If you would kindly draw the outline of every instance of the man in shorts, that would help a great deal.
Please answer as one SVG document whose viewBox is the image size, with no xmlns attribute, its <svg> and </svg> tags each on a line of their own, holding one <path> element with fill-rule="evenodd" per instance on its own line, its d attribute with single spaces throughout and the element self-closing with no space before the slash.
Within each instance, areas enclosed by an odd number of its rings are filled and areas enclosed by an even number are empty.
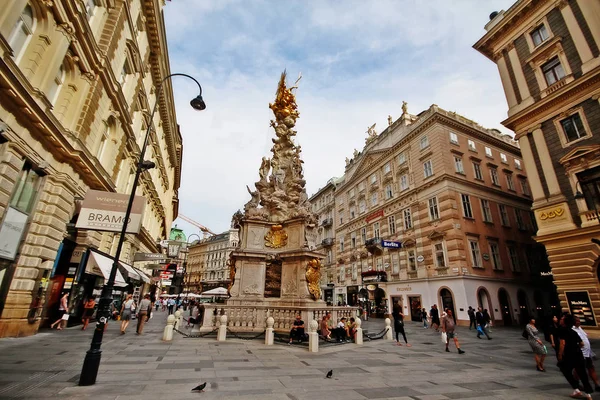
<svg viewBox="0 0 600 400">
<path fill-rule="evenodd" d="M 446 342 L 445 351 L 449 353 L 449 342 L 452 338 L 457 349 L 459 354 L 464 354 L 465 352 L 460 349 L 460 345 L 457 336 L 455 332 L 455 322 L 452 313 L 452 309 L 446 308 L 446 315 L 442 318 L 441 323 L 442 332 L 445 332 L 447 337 Z"/>
<path fill-rule="evenodd" d="M 594 383 L 596 391 L 600 391 L 600 386 L 599 382 L 593 361 L 593 354 L 591 349 L 589 340 L 586 332 L 581 327 L 581 322 L 579 317 L 575 317 L 575 324 L 571 329 L 577 332 L 583 343 L 581 350 L 585 359 L 585 366 L 589 376 Z"/>
</svg>

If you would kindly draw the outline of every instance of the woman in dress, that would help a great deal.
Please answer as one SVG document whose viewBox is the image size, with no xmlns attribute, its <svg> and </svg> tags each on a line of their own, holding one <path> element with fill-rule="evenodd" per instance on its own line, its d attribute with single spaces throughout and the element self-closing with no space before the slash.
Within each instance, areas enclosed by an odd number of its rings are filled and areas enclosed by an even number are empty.
<svg viewBox="0 0 600 400">
<path fill-rule="evenodd" d="M 533 352 L 536 363 L 536 367 L 538 371 L 545 372 L 544 366 L 544 362 L 547 352 L 545 347 L 542 341 L 539 336 L 539 332 L 535 325 L 535 320 L 532 316 L 529 322 L 526 326 L 526 330 L 528 335 L 528 342 Z"/>
<path fill-rule="evenodd" d="M 57 330 L 62 330 L 63 328 L 62 327 L 63 317 L 67 312 L 68 314 L 68 298 L 69 294 L 68 293 L 64 293 L 59 302 L 59 307 L 57 316 L 59 316 L 57 320 L 51 324 L 51 328 L 54 328 L 54 326 L 58 325 Z"/>
<path fill-rule="evenodd" d="M 128 294 L 125 301 L 122 306 L 121 311 L 121 334 L 125 334 L 127 328 L 130 322 L 132 314 L 135 310 L 135 303 L 132 297 L 132 294 Z"/>
<path fill-rule="evenodd" d="M 86 329 L 89 323 L 89 321 L 92 316 L 94 312 L 95 306 L 96 305 L 94 297 L 90 297 L 84 304 L 84 312 L 82 317 L 83 327 L 82 325 L 82 330 Z"/>
</svg>

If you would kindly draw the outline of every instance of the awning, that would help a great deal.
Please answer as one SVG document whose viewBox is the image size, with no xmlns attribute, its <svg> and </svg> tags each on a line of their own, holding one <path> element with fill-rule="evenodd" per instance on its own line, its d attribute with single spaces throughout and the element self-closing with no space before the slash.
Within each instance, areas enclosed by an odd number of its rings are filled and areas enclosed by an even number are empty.
<svg viewBox="0 0 600 400">
<path fill-rule="evenodd" d="M 138 273 L 141 278 L 142 281 L 146 283 L 151 283 L 151 278 L 147 276 L 148 275 L 139 269 L 134 267 L 132 268 Z"/>
<path fill-rule="evenodd" d="M 124 274 L 126 278 L 131 280 L 142 281 L 142 279 L 137 271 L 131 266 L 122 262 L 119 263 L 120 267 L 120 271 Z"/>
<path fill-rule="evenodd" d="M 104 277 L 105 280 L 108 281 L 112 267 L 113 263 L 113 259 L 102 255 L 91 250 L 87 263 L 85 271 L 86 273 L 90 274 Z M 127 286 L 127 283 L 117 268 L 114 286 Z"/>
</svg>

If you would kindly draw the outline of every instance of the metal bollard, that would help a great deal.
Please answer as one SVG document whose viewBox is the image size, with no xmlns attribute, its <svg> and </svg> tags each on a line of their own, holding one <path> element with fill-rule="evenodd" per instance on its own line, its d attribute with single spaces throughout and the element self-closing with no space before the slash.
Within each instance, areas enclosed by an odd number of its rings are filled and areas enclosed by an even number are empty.
<svg viewBox="0 0 600 400">
<path fill-rule="evenodd" d="M 163 341 L 172 341 L 175 321 L 175 316 L 171 315 L 169 315 L 167 319 L 167 324 L 164 329 L 163 336 Z"/>
<path fill-rule="evenodd" d="M 385 340 L 393 340 L 393 335 L 392 331 L 391 322 L 390 318 L 386 318 L 385 321 L 386 328 L 387 330 L 385 333 Z"/>
<path fill-rule="evenodd" d="M 355 321 L 356 325 L 355 340 L 355 344 L 360 345 L 364 344 L 363 343 L 363 331 L 361 327 L 362 323 L 361 319 L 360 318 L 356 318 Z"/>
<path fill-rule="evenodd" d="M 274 318 L 272 317 L 268 317 L 266 321 L 267 325 L 267 327 L 265 335 L 265 345 L 273 345 L 274 343 L 274 328 L 273 330 L 274 322 Z"/>
<path fill-rule="evenodd" d="M 220 325 L 218 330 L 218 334 L 217 341 L 226 341 L 227 323 L 228 318 L 225 314 L 220 317 Z"/>
<path fill-rule="evenodd" d="M 315 320 L 311 320 L 309 324 L 309 352 L 318 352 L 319 344 L 319 339 L 317 330 L 318 328 L 318 322 Z"/>
</svg>

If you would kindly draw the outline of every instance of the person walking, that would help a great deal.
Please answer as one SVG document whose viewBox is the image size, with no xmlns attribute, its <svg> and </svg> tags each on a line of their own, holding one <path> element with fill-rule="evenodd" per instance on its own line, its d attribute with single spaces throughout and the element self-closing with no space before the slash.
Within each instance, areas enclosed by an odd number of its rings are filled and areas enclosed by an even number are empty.
<svg viewBox="0 0 600 400">
<path fill-rule="evenodd" d="M 533 352 L 536 365 L 536 369 L 541 372 L 547 372 L 544 368 L 544 361 L 547 354 L 547 350 L 539 336 L 539 332 L 535 324 L 535 318 L 531 317 L 528 324 L 526 325 L 525 330 L 527 333 L 527 339 L 530 346 Z"/>
<path fill-rule="evenodd" d="M 428 328 L 428 317 L 427 313 L 426 308 L 422 308 L 421 314 L 423 323 L 423 328 L 426 329 Z"/>
<path fill-rule="evenodd" d="M 397 346 L 402 346 L 399 340 L 399 334 L 401 334 L 404 340 L 407 347 L 411 347 L 407 340 L 406 334 L 405 333 L 403 320 L 404 316 L 402 312 L 400 304 L 396 303 L 393 309 L 392 315 L 394 319 L 394 326 L 396 341 Z"/>
<path fill-rule="evenodd" d="M 63 328 L 63 320 L 64 322 L 63 316 L 68 313 L 68 297 L 69 295 L 68 292 L 64 293 L 59 302 L 58 312 L 57 317 L 58 315 L 58 319 L 50 325 L 53 330 L 54 326 L 58 325 L 57 330 L 62 330 Z"/>
<path fill-rule="evenodd" d="M 552 319 L 552 322 L 549 328 L 549 337 L 551 345 L 555 352 L 556 356 L 558 360 L 558 357 L 560 346 L 560 337 L 561 327 L 559 322 L 559 318 L 555 315 Z"/>
<path fill-rule="evenodd" d="M 121 326 L 120 328 L 121 334 L 125 334 L 133 313 L 135 310 L 135 302 L 133 298 L 132 294 L 128 294 L 125 301 L 122 305 L 120 313 L 121 313 Z"/>
<path fill-rule="evenodd" d="M 448 307 L 446 310 L 446 315 L 442 319 L 441 324 L 442 332 L 446 333 L 446 342 L 445 351 L 449 353 L 449 342 L 452 338 L 459 354 L 464 354 L 465 352 L 461 350 L 457 335 L 455 331 L 455 322 L 452 314 L 452 310 Z"/>
<path fill-rule="evenodd" d="M 483 309 L 483 314 L 485 322 L 485 327 L 487 331 L 487 332 L 491 332 L 492 323 L 491 318 L 487 309 Z"/>
<path fill-rule="evenodd" d="M 476 319 L 475 315 L 475 311 L 470 305 L 468 309 L 468 314 L 470 322 L 469 329 L 470 330 L 473 328 L 477 329 Z"/>
<path fill-rule="evenodd" d="M 481 339 L 481 334 L 484 334 L 486 336 L 488 340 L 489 340 L 493 339 L 488 334 L 486 325 L 487 325 L 486 319 L 481 307 L 478 307 L 478 310 L 475 316 L 476 321 L 477 337 L 479 339 Z"/>
<path fill-rule="evenodd" d="M 575 324 L 573 315 L 566 313 L 562 317 L 560 321 L 561 330 L 560 335 L 560 344 L 558 358 L 558 366 L 565 377 L 574 390 L 570 397 L 577 398 L 583 398 L 592 399 L 590 393 L 593 391 L 589 382 L 585 366 L 585 360 L 582 352 L 583 342 L 579 335 L 572 328 Z M 579 379 L 583 385 L 584 392 L 581 392 L 579 388 Z M 573 369 L 577 371 L 578 380 L 573 375 Z"/>
<path fill-rule="evenodd" d="M 168 311 L 169 315 L 170 315 L 174 313 L 174 308 L 176 303 L 175 300 L 176 299 L 170 298 L 167 301 Z"/>
<path fill-rule="evenodd" d="M 440 322 L 439 311 L 436 304 L 434 304 L 431 309 L 430 311 L 431 321 L 431 328 L 434 328 L 437 333 L 439 330 Z"/>
<path fill-rule="evenodd" d="M 581 322 L 579 317 L 575 317 L 575 324 L 572 329 L 577 332 L 583 343 L 582 351 L 585 361 L 585 366 L 589 376 L 595 384 L 595 390 L 600 392 L 600 385 L 593 361 L 594 354 L 591 349 L 589 339 L 587 333 L 581 327 Z M 578 375 L 576 378 L 578 379 Z"/>
<path fill-rule="evenodd" d="M 84 303 L 84 311 L 82 317 L 82 324 L 83 322 L 82 330 L 86 329 L 93 314 L 94 314 L 96 302 L 95 304 L 95 298 L 91 297 Z"/>
<path fill-rule="evenodd" d="M 138 312 L 137 316 L 138 320 L 136 332 L 137 335 L 141 335 L 143 332 L 144 325 L 149 319 L 149 313 L 150 315 L 152 305 L 150 299 L 150 295 L 146 294 L 143 300 L 141 300 L 138 308 Z"/>
</svg>

